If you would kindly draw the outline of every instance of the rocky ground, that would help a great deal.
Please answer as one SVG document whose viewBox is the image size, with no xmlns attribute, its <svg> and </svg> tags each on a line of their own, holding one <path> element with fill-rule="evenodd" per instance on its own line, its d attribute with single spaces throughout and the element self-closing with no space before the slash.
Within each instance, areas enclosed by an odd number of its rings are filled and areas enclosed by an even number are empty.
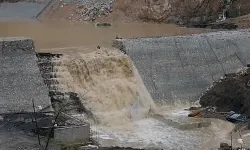
<svg viewBox="0 0 250 150">
<path fill-rule="evenodd" d="M 225 77 L 216 83 L 200 98 L 200 103 L 203 107 L 212 106 L 216 106 L 218 109 L 218 111 L 225 112 L 234 111 L 238 113 L 244 114 L 250 117 L 250 100 L 249 102 L 250 96 L 250 69 L 248 68 L 244 68 L 244 69 L 236 73 L 229 74 L 225 75 Z"/>
<path fill-rule="evenodd" d="M 100 18 L 108 15 L 113 12 L 113 7 L 114 0 L 54 0 L 52 4 L 44 11 L 41 17 L 43 19 L 60 19 L 72 21 L 81 22 L 90 22 L 94 21 L 98 18 Z"/>
<path fill-rule="evenodd" d="M 222 22 L 227 23 L 234 23 L 232 24 L 237 25 L 237 28 L 244 29 L 250 28 L 250 14 L 248 14 L 246 15 L 234 18 L 230 18 Z"/>
<path fill-rule="evenodd" d="M 231 0 L 227 1 L 209 0 L 178 0 L 174 1 L 166 0 L 145 0 L 141 1 L 127 0 L 61 0 L 52 0 L 53 2 L 47 10 L 43 12 L 42 18 L 49 19 L 61 19 L 80 22 L 111 22 L 109 23 L 118 22 L 146 22 L 167 23 L 171 23 L 193 27 L 227 28 L 232 29 L 237 27 L 241 28 L 245 28 L 250 27 L 249 17 L 238 17 L 241 16 L 248 15 L 250 12 L 250 2 L 247 0 Z M 223 20 L 226 18 L 226 22 L 218 22 L 218 20 Z M 213 22 L 217 22 L 215 25 L 208 25 Z M 223 19 L 223 11 L 225 17 Z M 224 25 L 216 25 L 222 23 Z M 228 18 L 236 18 L 234 19 L 227 19 Z"/>
</svg>

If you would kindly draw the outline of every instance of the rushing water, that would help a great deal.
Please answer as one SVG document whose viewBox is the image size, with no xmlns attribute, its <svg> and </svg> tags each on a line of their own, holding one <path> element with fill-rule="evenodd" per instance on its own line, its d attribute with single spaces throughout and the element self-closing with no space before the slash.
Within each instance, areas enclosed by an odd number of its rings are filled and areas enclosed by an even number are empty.
<svg viewBox="0 0 250 150">
<path fill-rule="evenodd" d="M 222 142 L 229 142 L 229 138 L 227 137 L 229 133 L 233 126 L 223 121 L 215 120 L 211 127 L 199 129 L 189 130 L 183 131 L 173 127 L 167 125 L 157 120 L 150 118 L 146 118 L 148 119 L 144 119 L 130 123 L 125 124 L 124 126 L 120 126 L 115 128 L 108 128 L 104 126 L 97 126 L 96 129 L 97 132 L 96 135 L 97 140 L 101 142 L 103 145 L 107 146 L 114 145 L 138 147 L 154 147 L 166 149 L 182 149 L 191 150 L 189 149 L 198 150 L 203 149 L 208 150 L 213 149 L 217 149 L 221 141 Z"/>
<path fill-rule="evenodd" d="M 166 149 L 192 149 L 196 150 L 203 149 L 208 150 L 218 148 L 220 142 L 229 142 L 228 136 L 234 125 L 225 121 L 213 120 L 211 127 L 183 131 L 150 117 L 147 112 L 151 109 L 155 113 L 171 117 L 187 117 L 188 112 L 182 109 L 190 106 L 187 104 L 183 104 L 177 101 L 173 104 L 160 106 L 154 103 L 150 95 L 146 89 L 137 70 L 129 58 L 125 55 L 115 50 L 107 49 L 102 49 L 98 51 L 85 54 L 78 53 L 64 55 L 61 59 L 62 64 L 58 70 L 58 74 L 63 78 L 61 84 L 62 90 L 75 92 L 83 96 L 82 101 L 93 113 L 100 121 L 100 124 L 92 124 L 92 130 L 94 133 L 94 138 L 104 146 L 113 146 L 136 147 L 140 148 L 145 147 L 154 147 Z"/>
<path fill-rule="evenodd" d="M 121 146 L 144 147 L 157 147 L 167 149 L 191 149 L 196 150 L 217 148 L 220 142 L 229 142 L 228 133 L 232 130 L 233 125 L 223 121 L 213 120 L 211 127 L 184 131 L 171 127 L 164 123 L 147 116 L 147 111 L 151 109 L 163 115 L 177 116 L 175 115 L 186 117 L 188 112 L 182 111 L 187 105 L 180 104 L 172 106 L 168 105 L 162 106 L 156 106 L 147 91 L 136 69 L 130 59 L 126 56 L 118 52 L 111 52 L 110 48 L 113 40 L 117 36 L 125 38 L 156 36 L 162 36 L 179 35 L 195 33 L 206 32 L 206 30 L 200 29 L 190 29 L 178 27 L 174 25 L 154 24 L 115 24 L 108 28 L 98 28 L 93 24 L 71 24 L 59 21 L 55 22 L 48 22 L 44 23 L 34 22 L 4 22 L 0 23 L 0 36 L 19 36 L 30 37 L 34 39 L 37 51 L 50 52 L 72 52 L 68 55 L 65 55 L 62 59 L 62 66 L 58 66 L 58 76 L 60 76 L 61 90 L 76 92 L 83 97 L 82 102 L 101 120 L 100 124 L 91 126 L 94 132 L 94 136 L 103 146 L 112 146 L 117 145 Z M 99 44 L 102 47 L 109 47 L 106 49 L 101 48 L 98 52 L 92 53 Z"/>
</svg>

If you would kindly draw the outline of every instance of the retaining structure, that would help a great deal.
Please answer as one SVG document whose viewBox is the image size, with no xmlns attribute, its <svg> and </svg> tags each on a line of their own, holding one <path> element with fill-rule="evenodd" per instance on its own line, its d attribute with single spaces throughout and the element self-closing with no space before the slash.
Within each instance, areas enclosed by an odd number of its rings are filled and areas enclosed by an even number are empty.
<svg viewBox="0 0 250 150">
<path fill-rule="evenodd" d="M 118 48 L 130 56 L 138 70 L 148 90 L 151 94 L 154 100 L 158 101 L 162 100 L 165 101 L 178 100 L 176 99 L 193 101 L 198 100 L 202 93 L 216 81 L 227 73 L 232 73 L 245 66 L 250 62 L 250 32 L 247 30 L 240 30 L 238 31 L 227 31 L 212 33 L 201 34 L 185 36 L 156 37 L 150 38 L 124 39 L 118 39 L 114 41 L 114 46 Z"/>
<path fill-rule="evenodd" d="M 48 89 L 44 83 L 37 64 L 37 58 L 35 54 L 33 42 L 31 39 L 23 38 L 0 38 L 0 85 L 0 114 L 21 113 L 33 113 L 33 108 L 32 99 L 34 102 L 36 112 L 40 111 L 47 112 L 53 112 L 51 105 L 50 99 L 48 95 L 49 93 Z"/>
</svg>

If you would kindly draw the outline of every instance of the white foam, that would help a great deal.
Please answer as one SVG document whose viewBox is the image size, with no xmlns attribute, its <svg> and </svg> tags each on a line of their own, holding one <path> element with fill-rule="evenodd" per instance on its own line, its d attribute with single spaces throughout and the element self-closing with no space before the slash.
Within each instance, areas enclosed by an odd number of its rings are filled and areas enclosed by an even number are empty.
<svg viewBox="0 0 250 150">
<path fill-rule="evenodd" d="M 174 112 L 171 114 L 174 116 L 189 116 L 187 115 L 191 112 L 189 111 L 187 111 L 183 110 L 184 111 Z"/>
<path fill-rule="evenodd" d="M 250 133 L 249 133 L 242 135 L 242 137 L 245 137 L 250 136 Z"/>
</svg>

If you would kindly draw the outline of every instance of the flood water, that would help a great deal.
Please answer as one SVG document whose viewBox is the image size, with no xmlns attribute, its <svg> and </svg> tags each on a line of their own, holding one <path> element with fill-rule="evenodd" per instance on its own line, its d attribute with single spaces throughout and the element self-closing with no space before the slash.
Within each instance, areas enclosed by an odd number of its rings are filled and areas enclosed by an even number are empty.
<svg viewBox="0 0 250 150">
<path fill-rule="evenodd" d="M 189 28 L 179 27 L 175 25 L 165 24 L 112 24 L 112 26 L 107 28 L 101 27 L 96 27 L 95 24 L 74 24 L 62 21 L 46 21 L 42 22 L 34 21 L 19 22 L 13 21 L 5 21 L 0 23 L 0 37 L 15 37 L 19 36 L 32 38 L 35 42 L 37 50 L 42 49 L 46 49 L 62 47 L 76 47 L 81 46 L 89 48 L 96 48 L 98 45 L 107 47 L 111 47 L 112 43 L 116 36 L 123 38 L 145 37 L 158 36 L 162 36 L 181 35 L 199 33 L 204 32 L 208 32 L 208 30 L 202 29 L 193 29 Z"/>
<path fill-rule="evenodd" d="M 106 28 L 100 28 L 95 26 L 95 24 L 72 24 L 61 21 L 50 21 L 42 22 L 32 21 L 22 22 L 7 21 L 3 22 L 0 22 L 0 37 L 17 37 L 19 36 L 32 38 L 35 42 L 36 50 L 46 52 L 64 52 L 70 49 L 78 52 L 83 49 L 76 47 L 89 48 L 95 50 L 96 46 L 111 47 L 112 43 L 116 36 L 124 38 L 163 36 L 182 35 L 209 32 L 209 30 L 184 28 L 173 25 L 165 24 L 114 24 L 110 27 Z M 92 131 L 94 127 L 94 136 L 103 146 L 112 146 L 117 145 L 121 146 L 144 147 L 157 147 L 165 149 L 207 149 L 207 150 L 218 147 L 220 142 L 229 142 L 228 134 L 232 129 L 231 124 L 216 120 L 212 122 L 212 126 L 208 128 L 197 129 L 190 131 L 182 131 L 172 127 L 152 118 L 145 118 L 143 119 L 124 123 L 123 125 L 111 126 L 106 126 L 102 124 L 97 126 L 92 126 Z M 107 76 L 100 78 L 96 75 L 91 76 L 91 79 L 95 79 L 93 83 L 97 83 L 95 88 L 95 93 L 104 93 L 102 97 L 107 96 L 111 102 L 110 93 L 114 95 L 116 104 L 118 105 L 119 99 L 125 95 L 114 94 L 115 90 L 107 91 L 113 85 L 119 85 L 121 89 L 124 87 L 131 87 L 130 89 L 136 87 L 132 84 L 128 86 L 130 79 L 125 81 L 122 73 L 121 73 L 117 76 Z M 75 66 L 81 70 L 74 71 L 71 75 L 76 72 L 81 74 L 75 74 L 75 77 L 81 79 L 81 82 L 76 82 L 82 84 L 80 87 L 84 87 L 83 84 L 86 81 L 86 85 L 89 86 L 87 81 L 84 77 L 83 71 L 81 63 L 73 65 Z M 103 70 L 103 66 L 109 67 L 107 70 L 112 70 L 109 65 L 101 65 L 99 64 L 114 64 L 114 62 L 110 63 L 107 63 L 102 59 L 95 57 L 99 61 L 88 61 L 100 65 L 100 70 Z M 108 106 L 108 104 L 96 98 L 94 93 L 91 97 L 97 99 L 94 104 L 99 106 L 95 104 L 101 103 L 100 106 Z M 108 114 L 106 116 L 113 119 L 117 113 Z M 79 62 L 86 62 L 85 58 L 78 56 Z M 174 115 L 168 108 L 163 110 L 168 114 Z M 101 81 L 111 81 L 112 85 L 106 84 Z M 93 65 L 89 62 L 89 66 L 96 66 L 96 64 Z M 104 109 L 109 111 L 112 107 Z M 119 79 L 120 75 L 123 82 Z M 63 49 L 66 47 L 72 47 L 70 48 Z M 120 73 L 114 71 L 115 74 Z M 179 110 L 176 110 L 178 115 Z M 91 68 L 98 68 L 99 66 Z M 161 111 L 163 115 L 164 111 Z M 124 120 L 124 117 L 120 121 Z M 68 67 L 72 69 L 73 67 Z"/>
</svg>

